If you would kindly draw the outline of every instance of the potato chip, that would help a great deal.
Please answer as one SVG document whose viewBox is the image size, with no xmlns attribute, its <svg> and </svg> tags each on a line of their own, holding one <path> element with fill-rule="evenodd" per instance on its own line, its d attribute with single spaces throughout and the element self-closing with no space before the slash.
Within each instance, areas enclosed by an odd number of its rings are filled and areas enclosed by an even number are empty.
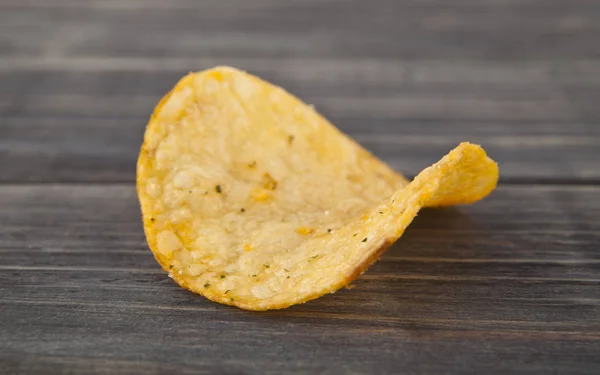
<svg viewBox="0 0 600 375">
<path fill-rule="evenodd" d="M 426 169 L 410 183 L 333 126 L 313 109 L 285 91 L 246 73 L 226 66 L 185 76 L 156 108 L 147 128 L 137 167 L 137 189 L 142 209 L 145 233 L 150 247 L 159 263 L 179 285 L 217 302 L 251 310 L 278 309 L 313 299 L 347 285 L 373 263 L 388 246 L 399 238 L 421 207 L 470 203 L 481 199 L 495 188 L 498 177 L 497 166 L 479 146 L 463 143 L 434 165 Z"/>
</svg>

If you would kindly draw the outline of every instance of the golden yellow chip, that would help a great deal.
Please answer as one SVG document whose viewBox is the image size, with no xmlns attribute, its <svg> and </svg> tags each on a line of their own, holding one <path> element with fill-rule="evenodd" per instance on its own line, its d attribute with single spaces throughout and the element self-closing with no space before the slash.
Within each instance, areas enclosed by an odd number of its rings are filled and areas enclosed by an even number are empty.
<svg viewBox="0 0 600 375">
<path fill-rule="evenodd" d="M 437 163 L 423 171 L 411 183 L 340 132 L 312 108 L 280 88 L 233 68 L 219 67 L 184 77 L 156 108 L 147 128 L 137 167 L 137 186 L 147 240 L 158 262 L 179 285 L 217 302 L 252 310 L 278 309 L 310 300 L 345 286 L 362 273 L 392 243 L 399 238 L 421 207 L 470 203 L 481 199 L 495 188 L 498 177 L 498 167 L 479 146 L 463 143 Z"/>
</svg>

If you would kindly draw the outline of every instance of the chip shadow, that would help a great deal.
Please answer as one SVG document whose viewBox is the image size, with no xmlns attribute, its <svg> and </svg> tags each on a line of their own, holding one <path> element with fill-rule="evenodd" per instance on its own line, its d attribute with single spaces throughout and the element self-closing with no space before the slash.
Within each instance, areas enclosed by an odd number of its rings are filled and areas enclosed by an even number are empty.
<svg viewBox="0 0 600 375">
<path fill-rule="evenodd" d="M 396 327 L 405 330 L 421 329 L 427 325 L 420 317 L 433 317 L 443 315 L 439 313 L 440 309 L 453 305 L 459 315 L 469 315 L 469 301 L 477 296 L 470 296 L 464 283 L 449 283 L 444 281 L 444 274 L 461 272 L 453 269 L 453 263 L 446 260 L 459 260 L 463 258 L 484 257 L 486 249 L 480 245 L 485 239 L 485 230 L 474 218 L 459 207 L 424 209 L 408 228 L 403 236 L 384 253 L 380 260 L 370 267 L 368 271 L 353 282 L 349 287 L 311 301 L 282 310 L 258 313 L 265 318 L 284 322 L 317 320 L 324 324 L 331 320 L 334 325 L 338 319 L 348 319 L 360 326 Z M 446 306 L 442 301 L 454 296 L 461 296 Z"/>
</svg>

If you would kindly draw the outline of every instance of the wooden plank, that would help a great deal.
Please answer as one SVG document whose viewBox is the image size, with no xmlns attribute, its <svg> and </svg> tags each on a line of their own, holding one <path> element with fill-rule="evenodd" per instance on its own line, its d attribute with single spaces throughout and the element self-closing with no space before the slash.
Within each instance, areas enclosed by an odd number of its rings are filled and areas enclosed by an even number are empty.
<svg viewBox="0 0 600 375">
<path fill-rule="evenodd" d="M 353 2 L 341 0 L 255 0 L 171 0 L 0 0 L 0 267 L 0 370 L 7 373 L 307 373 L 401 373 L 597 374 L 600 370 L 600 256 L 597 250 L 600 243 L 600 153 L 600 106 L 600 2 L 593 0 L 424 0 Z M 237 65 L 283 86 L 315 105 L 338 126 L 397 169 L 412 176 L 464 139 L 482 144 L 501 165 L 503 183 L 491 197 L 474 206 L 423 211 L 396 245 L 350 289 L 281 311 L 256 314 L 216 304 L 181 289 L 159 269 L 145 243 L 133 185 L 135 162 L 145 123 L 157 100 L 186 72 L 219 64 Z M 100 185 L 63 184 L 69 182 L 104 182 Z"/>
<path fill-rule="evenodd" d="M 70 2 L 52 3 L 36 1 L 33 9 L 25 3 L 11 1 L 5 3 L 0 14 L 0 24 L 3 28 L 2 51 L 4 56 L 94 56 L 101 55 L 124 56 L 285 56 L 389 57 L 447 59 L 492 59 L 509 60 L 532 59 L 587 59 L 600 57 L 598 46 L 600 8 L 597 1 L 497 1 L 477 2 L 470 0 L 449 3 L 441 0 L 401 2 L 390 0 L 371 2 L 346 2 L 338 0 L 282 3 L 275 0 L 248 3 L 243 0 L 198 2 L 182 1 L 172 2 L 100 1 L 79 5 Z"/>
<path fill-rule="evenodd" d="M 453 209 L 425 210 L 382 259 L 355 283 L 355 287 L 286 310 L 264 313 L 253 313 L 219 305 L 179 288 L 159 269 L 145 243 L 134 188 L 129 184 L 114 185 L 0 185 L 0 257 L 0 361 L 7 372 L 32 373 L 75 371 L 81 373 L 104 371 L 133 374 L 146 371 L 209 372 L 261 372 L 306 371 L 359 373 L 396 371 L 399 362 L 408 373 L 452 372 L 495 373 L 594 373 L 599 366 L 597 353 L 600 348 L 600 258 L 597 251 L 600 238 L 600 188 L 589 186 L 502 186 L 490 197 L 479 204 Z"/>
<path fill-rule="evenodd" d="M 556 371 L 561 373 L 592 374 L 597 370 L 598 341 L 586 334 L 566 334 L 551 336 L 522 331 L 483 334 L 471 331 L 457 331 L 452 334 L 409 324 L 393 327 L 371 327 L 357 329 L 348 322 L 338 323 L 327 322 L 317 317 L 282 317 L 223 310 L 208 312 L 200 310 L 135 310 L 102 306 L 55 306 L 52 310 L 40 305 L 12 305 L 6 315 L 12 322 L 4 331 L 20 339 L 1 342 L 3 363 L 11 363 L 20 372 L 75 371 L 79 373 L 89 373 L 100 370 L 119 373 L 138 373 L 148 371 L 187 373 L 259 373 L 306 372 L 359 374 L 364 373 L 393 373 L 398 370 L 399 362 L 407 373 L 436 373 L 453 372 L 509 374 L 513 373 L 538 374 Z M 30 315 L 45 316 L 34 324 L 43 334 L 23 334 L 23 330 L 32 326 Z M 64 321 L 69 322 L 68 330 L 64 329 Z"/>
<path fill-rule="evenodd" d="M 229 64 L 246 69 L 288 90 L 315 105 L 327 115 L 350 117 L 401 119 L 412 118 L 443 121 L 494 121 L 519 122 L 530 121 L 582 123 L 596 123 L 600 118 L 600 110 L 592 103 L 600 97 L 600 75 L 600 63 L 568 64 L 527 63 L 509 67 L 504 64 L 474 63 L 439 63 L 429 62 L 409 63 L 398 60 L 373 62 L 368 60 L 349 62 L 341 60 L 288 60 L 232 59 L 224 61 L 217 59 L 192 60 L 166 59 L 160 61 L 137 59 L 0 59 L 0 94 L 5 95 L 0 101 L 0 114 L 7 116 L 30 115 L 49 116 L 53 115 L 134 116 L 148 117 L 156 102 L 189 70 L 199 70 L 221 63 Z M 598 127 L 588 124 L 584 126 L 587 132 L 598 132 Z"/>
<path fill-rule="evenodd" d="M 505 318 L 515 320 L 530 310 L 514 309 L 513 303 L 534 304 L 550 299 L 546 322 L 552 309 L 568 309 L 574 302 L 583 306 L 581 312 L 593 313 L 600 304 L 595 292 L 600 284 L 600 259 L 596 250 L 599 242 L 600 208 L 595 204 L 600 194 L 600 187 L 504 187 L 480 204 L 459 209 L 426 210 L 411 226 L 405 237 L 388 251 L 381 261 L 362 278 L 351 292 L 315 303 L 322 309 L 334 303 L 337 310 L 357 298 L 355 312 L 368 307 L 373 294 L 390 306 L 403 307 L 396 301 L 417 299 L 440 306 L 429 313 L 430 318 L 448 318 L 444 305 L 451 304 L 461 305 L 458 311 L 489 320 L 497 311 L 484 308 L 492 301 L 507 300 Z M 128 289 L 149 290 L 146 297 L 151 298 L 160 289 L 170 292 L 179 289 L 159 269 L 145 245 L 134 189 L 128 186 L 33 186 L 0 187 L 4 210 L 0 217 L 4 229 L 0 249 L 4 262 L 0 269 L 5 298 L 35 300 L 47 298 L 50 293 L 62 293 L 58 300 L 92 303 L 97 299 L 109 298 L 115 302 L 127 303 Z M 203 306 L 212 305 L 198 297 Z M 554 313 L 557 320 L 565 317 L 559 313 Z M 23 239 L 27 239 L 27 248 L 22 248 Z M 410 316 L 418 318 L 416 309 Z"/>
<path fill-rule="evenodd" d="M 390 118 L 348 114 L 338 110 L 323 108 L 332 122 L 398 171 L 412 177 L 464 140 L 482 144 L 491 156 L 500 163 L 502 180 L 506 182 L 524 181 L 543 182 L 573 181 L 583 183 L 594 183 L 600 179 L 600 154 L 596 152 L 600 139 L 599 128 L 593 123 L 554 121 L 539 121 L 515 122 L 499 120 L 430 120 L 415 118 Z M 5 117 L 0 122 L 0 181 L 9 182 L 29 181 L 34 182 L 98 182 L 133 181 L 135 177 L 135 165 L 148 116 L 131 117 L 45 116 L 27 116 Z M 149 114 L 154 103 L 147 105 Z"/>
<path fill-rule="evenodd" d="M 501 63 L 449 62 L 442 63 L 429 60 L 415 62 L 398 59 L 379 60 L 361 59 L 268 59 L 246 58 L 164 58 L 158 59 L 97 57 L 93 58 L 26 58 L 12 59 L 0 58 L 0 78 L 4 83 L 2 93 L 14 93 L 16 89 L 32 93 L 49 93 L 56 89 L 61 93 L 94 93 L 161 94 L 189 71 L 197 71 L 217 65 L 231 65 L 261 76 L 293 91 L 306 86 L 315 91 L 303 93 L 315 95 L 324 90 L 321 95 L 355 96 L 360 94 L 357 89 L 369 90 L 368 94 L 389 94 L 411 90 L 419 95 L 458 90 L 457 94 L 465 95 L 476 90 L 485 91 L 500 96 L 504 93 L 514 95 L 529 93 L 538 96 L 545 94 L 549 97 L 557 91 L 557 85 L 563 84 L 595 87 L 600 86 L 600 79 L 594 75 L 600 71 L 600 64 L 591 62 L 587 64 L 538 62 L 516 64 L 509 66 Z"/>
<path fill-rule="evenodd" d="M 380 325 L 409 322 L 426 325 L 431 323 L 448 330 L 459 327 L 493 331 L 515 329 L 535 331 L 586 332 L 600 336 L 600 301 L 596 292 L 600 285 L 599 280 L 521 277 L 517 278 L 471 277 L 455 278 L 447 276 L 415 275 L 382 276 L 374 269 L 354 283 L 353 289 L 340 291 L 333 296 L 326 296 L 302 306 L 295 307 L 276 314 L 282 316 L 303 316 L 312 315 L 329 319 L 353 319 L 360 325 L 371 324 Z M 176 310 L 195 309 L 214 311 L 220 308 L 213 303 L 178 287 L 157 269 L 139 270 L 73 267 L 69 269 L 54 267 L 24 269 L 3 267 L 0 271 L 4 286 L 0 287 L 5 304 L 53 305 L 72 305 L 93 306 L 100 303 L 115 307 L 128 306 L 134 309 L 157 309 Z M 436 272 L 436 267 L 430 266 L 428 272 Z"/>
<path fill-rule="evenodd" d="M 500 98 L 528 99 L 556 99 L 564 98 L 563 88 L 582 88 L 593 90 L 600 86 L 600 65 L 599 61 L 577 62 L 522 62 L 509 64 L 498 62 L 450 61 L 441 62 L 432 60 L 409 61 L 398 59 L 386 59 L 290 58 L 273 59 L 232 57 L 224 58 L 211 57 L 197 58 L 130 58 L 88 57 L 80 58 L 0 58 L 0 79 L 3 83 L 0 93 L 8 95 L 22 93 L 38 94 L 161 95 L 188 72 L 201 70 L 217 65 L 230 65 L 249 71 L 286 88 L 299 95 L 350 97 L 378 96 L 410 93 L 417 97 L 452 93 L 460 97 L 477 97 L 484 95 Z"/>
<path fill-rule="evenodd" d="M 165 74 L 176 74 L 175 79 L 187 72 L 199 70 L 220 64 L 232 65 L 265 76 L 271 80 L 310 82 L 314 84 L 374 84 L 398 88 L 402 84 L 446 84 L 459 83 L 468 87 L 475 85 L 509 85 L 516 89 L 543 90 L 552 89 L 552 84 L 567 84 L 596 85 L 600 84 L 598 60 L 577 61 L 559 60 L 489 61 L 465 60 L 434 60 L 430 59 L 410 60 L 399 58 L 356 58 L 352 59 L 325 57 L 283 57 L 279 58 L 220 56 L 182 57 L 165 56 L 157 57 L 114 57 L 106 56 L 74 57 L 48 56 L 40 58 L 12 56 L 8 58 L 0 58 L 0 72 L 18 74 L 25 72 L 46 75 L 45 79 L 55 79 L 56 73 L 64 76 L 58 81 L 69 80 L 69 74 L 77 74 L 76 79 L 93 79 L 93 75 L 86 77 L 85 73 L 107 74 L 128 73 L 127 77 L 134 79 L 141 75 L 151 78 L 158 74 L 158 81 Z M 40 79 L 31 79 L 30 83 L 36 82 Z M 147 79 L 151 85 L 156 80 Z M 2 79 L 11 79 L 10 74 Z"/>
<path fill-rule="evenodd" d="M 600 156 L 595 150 L 600 142 L 600 108 L 595 104 L 600 97 L 600 81 L 592 79 L 600 74 L 600 63 L 523 63 L 510 66 L 500 63 L 456 62 L 446 63 L 361 60 L 350 62 L 337 59 L 279 60 L 266 63 L 264 59 L 235 60 L 247 64 L 258 74 L 288 89 L 314 105 L 334 123 L 398 170 L 412 176 L 465 139 L 482 145 L 501 163 L 503 181 L 576 181 L 585 183 L 598 181 Z M 166 59 L 145 64 L 143 59 L 100 59 L 86 59 L 14 60 L 0 59 L 0 94 L 6 94 L 0 101 L 0 165 L 4 171 L 0 181 L 131 181 L 145 123 L 157 101 L 193 63 L 190 59 Z"/>
<path fill-rule="evenodd" d="M 481 92 L 479 98 L 473 94 L 463 97 L 449 93 L 441 93 L 420 95 L 404 91 L 386 95 L 366 95 L 345 97 L 337 95 L 326 96 L 316 95 L 301 95 L 305 101 L 316 106 L 325 114 L 333 113 L 348 116 L 359 116 L 393 118 L 397 119 L 408 118 L 415 118 L 440 121 L 444 119 L 451 121 L 464 120 L 503 120 L 508 122 L 529 121 L 553 121 L 575 122 L 581 115 L 565 98 L 534 98 L 523 100 L 516 98 L 500 97 L 488 92 Z M 155 105 L 163 95 L 169 91 L 170 87 L 159 94 L 146 94 L 130 95 L 119 93 L 105 95 L 92 93 L 18 94 L 10 98 L 0 101 L 0 114 L 7 115 L 64 116 L 121 116 L 125 117 L 140 116 L 149 117 Z M 589 105 L 590 114 L 587 119 L 590 122 L 600 119 L 600 113 Z M 598 97 L 598 90 L 590 90 L 593 94 L 592 98 Z"/>
<path fill-rule="evenodd" d="M 137 9 L 142 7 L 146 9 L 162 9 L 166 8 L 185 9 L 198 9 L 198 2 L 194 0 L 170 0 L 166 2 L 162 0 L 88 0 L 84 1 L 74 0 L 56 0 L 50 3 L 44 0 L 3 0 L 1 6 L 5 8 L 30 9 L 64 8 L 103 9 Z M 483 7 L 512 6 L 521 9 L 541 8 L 551 10 L 568 8 L 568 4 L 554 0 L 457 0 L 450 3 L 437 0 L 405 0 L 404 4 L 408 6 L 429 8 L 433 7 L 452 8 L 468 6 Z M 255 0 L 254 4 L 249 4 L 242 0 L 230 0 L 226 1 L 210 0 L 205 0 L 202 5 L 214 8 L 221 8 L 242 7 L 243 9 L 269 7 L 277 4 L 276 0 Z M 598 4 L 597 0 L 573 0 L 570 4 L 578 6 L 587 6 L 591 8 Z M 322 3 L 324 0 L 288 0 L 292 4 L 305 4 Z M 326 0 L 329 6 L 343 5 L 348 0 Z M 379 4 L 393 3 L 393 0 L 378 0 Z"/>
</svg>

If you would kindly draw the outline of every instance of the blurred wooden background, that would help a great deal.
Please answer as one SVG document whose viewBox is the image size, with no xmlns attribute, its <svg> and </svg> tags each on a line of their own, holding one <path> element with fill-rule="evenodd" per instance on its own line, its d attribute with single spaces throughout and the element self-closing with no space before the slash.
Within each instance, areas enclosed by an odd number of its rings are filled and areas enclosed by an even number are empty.
<svg viewBox="0 0 600 375">
<path fill-rule="evenodd" d="M 0 0 L 0 323 L 0 372 L 215 373 L 493 373 L 600 373 L 600 0 L 218 0 Z M 356 287 L 287 310 L 258 314 L 218 305 L 180 289 L 160 271 L 145 243 L 134 188 L 135 164 L 146 122 L 158 100 L 186 73 L 219 64 L 240 67 L 282 86 L 312 104 L 341 129 L 403 173 L 413 176 L 462 141 L 480 143 L 501 166 L 501 186 L 488 200 L 474 206 L 422 212 L 404 236 L 372 269 L 355 283 Z"/>
</svg>

